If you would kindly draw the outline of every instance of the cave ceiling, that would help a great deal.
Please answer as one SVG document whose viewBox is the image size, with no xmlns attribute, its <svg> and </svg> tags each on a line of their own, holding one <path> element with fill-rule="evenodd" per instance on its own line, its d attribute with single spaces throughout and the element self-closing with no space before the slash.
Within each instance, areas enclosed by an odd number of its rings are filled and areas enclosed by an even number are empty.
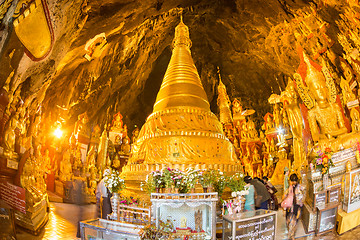
<svg viewBox="0 0 360 240">
<path fill-rule="evenodd" d="M 329 49 L 335 56 L 341 56 L 344 50 L 337 40 L 339 14 L 349 7 L 349 1 L 319 1 L 283 0 L 182 0 L 178 1 L 168 0 L 104 0 L 100 1 L 66 0 L 46 0 L 54 37 L 50 53 L 41 60 L 34 61 L 26 53 L 26 48 L 21 43 L 12 26 L 13 15 L 17 1 L 2 1 L 1 35 L 0 83 L 10 82 L 10 94 L 18 93 L 24 101 L 28 111 L 37 111 L 41 105 L 46 118 L 54 121 L 61 116 L 68 124 L 73 124 L 78 115 L 86 111 L 92 124 L 103 124 L 110 121 L 112 115 L 120 111 L 124 117 L 124 121 L 129 127 L 143 124 L 146 118 L 150 114 L 166 68 L 171 56 L 171 43 L 173 39 L 175 27 L 179 22 L 181 12 L 185 23 L 189 27 L 192 44 L 192 55 L 213 111 L 217 114 L 216 97 L 218 80 L 217 67 L 219 67 L 222 80 L 226 86 L 230 99 L 239 98 L 245 109 L 256 109 L 254 117 L 260 124 L 260 120 L 271 108 L 267 100 L 272 93 L 280 93 L 280 89 L 284 89 L 289 78 L 295 73 L 299 63 L 297 46 L 301 46 L 313 58 L 318 51 L 316 44 Z M 330 43 L 324 46 L 324 40 L 314 41 L 302 33 L 299 18 L 310 14 L 315 19 L 309 20 L 308 26 L 320 19 L 326 28 L 323 32 Z M 88 52 L 86 47 L 90 40 L 99 35 L 105 34 L 106 38 L 90 58 L 85 56 Z M 331 65 L 336 71 L 339 67 L 338 62 L 334 60 Z M 6 12 L 3 8 L 7 2 Z"/>
</svg>

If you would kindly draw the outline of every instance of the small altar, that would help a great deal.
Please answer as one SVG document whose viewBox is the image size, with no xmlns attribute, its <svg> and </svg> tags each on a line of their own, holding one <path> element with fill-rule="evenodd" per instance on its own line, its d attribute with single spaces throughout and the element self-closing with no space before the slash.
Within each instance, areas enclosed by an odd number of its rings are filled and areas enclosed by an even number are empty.
<svg viewBox="0 0 360 240">
<path fill-rule="evenodd" d="M 218 196 L 217 192 L 212 192 L 210 193 L 196 193 L 178 194 L 156 193 L 151 193 L 151 200 L 153 207 L 155 221 L 156 227 L 159 227 L 160 221 L 165 222 L 169 221 L 173 222 L 174 228 L 173 237 L 176 239 L 182 239 L 186 236 L 190 236 L 195 239 L 209 239 L 216 240 L 216 204 L 218 200 Z"/>
</svg>

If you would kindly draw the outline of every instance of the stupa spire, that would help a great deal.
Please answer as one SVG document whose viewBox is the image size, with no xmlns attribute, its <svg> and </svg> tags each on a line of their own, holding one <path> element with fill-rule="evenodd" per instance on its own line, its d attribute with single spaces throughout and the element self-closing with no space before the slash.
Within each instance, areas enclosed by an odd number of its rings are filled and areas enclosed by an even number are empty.
<svg viewBox="0 0 360 240">
<path fill-rule="evenodd" d="M 183 23 L 182 16 L 180 22 L 175 29 L 175 36 L 173 42 L 172 56 L 164 77 L 163 81 L 157 96 L 153 111 L 154 113 L 168 108 L 191 107 L 200 108 L 209 111 L 210 107 L 207 97 L 202 85 L 199 75 L 192 58 L 190 48 L 192 44 L 189 35 L 189 28 Z"/>
<path fill-rule="evenodd" d="M 231 124 L 233 120 L 232 119 L 231 111 L 230 109 L 231 101 L 230 101 L 226 90 L 226 86 L 222 83 L 219 66 L 218 68 L 217 66 L 217 71 L 219 78 L 218 93 L 217 104 L 219 108 L 220 112 L 220 122 L 223 124 Z"/>
</svg>

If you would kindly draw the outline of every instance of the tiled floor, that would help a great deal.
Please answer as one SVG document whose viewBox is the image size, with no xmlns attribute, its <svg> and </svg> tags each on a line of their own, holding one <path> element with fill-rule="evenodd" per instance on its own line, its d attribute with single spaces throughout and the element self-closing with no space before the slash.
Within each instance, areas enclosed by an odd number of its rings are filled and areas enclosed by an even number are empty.
<svg viewBox="0 0 360 240">
<path fill-rule="evenodd" d="M 95 217 L 95 212 L 96 208 L 94 204 L 90 205 L 79 206 L 74 204 L 58 203 L 51 203 L 50 206 L 51 209 L 48 223 L 38 236 L 34 236 L 20 229 L 17 232 L 17 240 L 38 240 L 42 239 L 47 240 L 76 240 L 77 224 L 81 216 L 81 219 L 91 219 Z M 339 236 L 335 233 L 329 233 L 322 236 L 316 237 L 314 235 L 306 236 L 305 235 L 301 222 L 299 224 L 296 235 L 296 239 L 307 240 L 355 240 L 360 239 L 360 226 Z M 278 211 L 277 235 L 276 240 L 286 239 L 286 230 L 284 217 L 282 211 Z"/>
</svg>

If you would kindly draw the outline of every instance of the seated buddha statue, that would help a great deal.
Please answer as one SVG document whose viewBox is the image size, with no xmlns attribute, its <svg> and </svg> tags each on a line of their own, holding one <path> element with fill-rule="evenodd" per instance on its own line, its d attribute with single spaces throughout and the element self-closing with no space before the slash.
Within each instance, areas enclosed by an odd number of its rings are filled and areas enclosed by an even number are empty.
<svg viewBox="0 0 360 240">
<path fill-rule="evenodd" d="M 121 112 L 119 112 L 114 115 L 114 120 L 112 121 L 112 125 L 110 131 L 117 132 L 121 133 L 123 130 L 123 123 L 122 118 L 123 118 L 121 114 L 119 113 Z"/>
<path fill-rule="evenodd" d="M 72 169 L 72 165 L 70 159 L 70 151 L 68 150 L 66 150 L 63 155 L 63 158 L 60 164 L 60 172 L 59 176 L 61 181 L 71 181 L 72 179 L 73 174 Z"/>
<path fill-rule="evenodd" d="M 360 130 L 360 115 L 359 111 L 355 108 L 352 108 L 350 112 L 351 119 L 352 121 L 351 125 L 352 127 L 352 131 L 355 132 L 359 132 Z"/>
<path fill-rule="evenodd" d="M 307 66 L 305 81 L 306 87 L 300 74 L 296 73 L 294 76 L 299 89 L 300 96 L 309 110 L 308 113 L 308 118 L 309 126 L 313 141 L 319 145 L 321 149 L 329 146 L 334 152 L 342 148 L 350 148 L 359 138 L 359 134 L 347 134 L 348 131 L 345 125 L 342 110 L 336 101 L 336 90 L 334 82 L 330 76 L 325 77 L 322 72 L 318 71 L 304 53 L 304 60 Z"/>
</svg>

